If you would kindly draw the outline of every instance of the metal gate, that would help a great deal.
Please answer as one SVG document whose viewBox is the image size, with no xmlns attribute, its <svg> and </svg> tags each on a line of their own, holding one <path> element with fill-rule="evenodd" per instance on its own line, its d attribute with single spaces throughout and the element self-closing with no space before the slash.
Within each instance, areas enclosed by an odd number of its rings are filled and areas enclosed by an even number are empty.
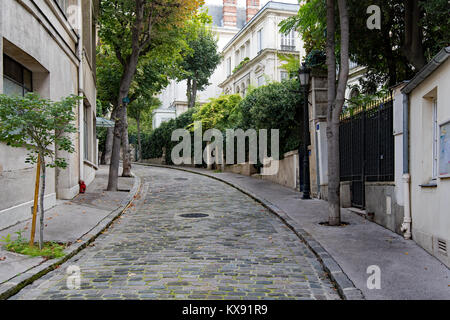
<svg viewBox="0 0 450 320">
<path fill-rule="evenodd" d="M 340 171 L 341 181 L 349 181 L 351 184 L 351 202 L 354 207 L 365 208 L 365 183 L 369 181 L 371 182 L 382 181 L 394 181 L 394 147 L 393 124 L 393 100 L 391 94 L 382 100 L 360 107 L 346 109 L 341 116 L 340 125 Z"/>
</svg>

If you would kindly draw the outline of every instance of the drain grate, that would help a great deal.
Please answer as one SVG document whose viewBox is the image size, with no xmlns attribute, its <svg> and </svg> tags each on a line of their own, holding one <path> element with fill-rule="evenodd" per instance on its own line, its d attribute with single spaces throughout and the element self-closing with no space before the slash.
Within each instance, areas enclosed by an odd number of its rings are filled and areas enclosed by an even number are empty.
<svg viewBox="0 0 450 320">
<path fill-rule="evenodd" d="M 173 180 L 182 181 L 189 180 L 186 178 L 176 178 Z"/>
<path fill-rule="evenodd" d="M 208 214 L 200 213 L 190 213 L 186 214 L 181 214 L 180 217 L 187 218 L 204 218 L 209 216 Z"/>
</svg>

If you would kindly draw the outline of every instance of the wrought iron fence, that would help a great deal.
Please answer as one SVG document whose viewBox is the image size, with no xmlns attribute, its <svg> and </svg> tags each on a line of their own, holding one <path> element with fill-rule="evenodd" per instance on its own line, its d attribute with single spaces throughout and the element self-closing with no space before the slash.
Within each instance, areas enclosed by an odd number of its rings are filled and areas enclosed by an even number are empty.
<svg viewBox="0 0 450 320">
<path fill-rule="evenodd" d="M 388 96 L 363 106 L 348 108 L 342 113 L 340 121 L 340 171 L 341 181 L 351 181 L 352 205 L 364 208 L 365 202 L 364 190 L 365 182 L 377 182 L 394 181 L 394 151 L 393 118 L 393 99 L 391 93 Z"/>
</svg>

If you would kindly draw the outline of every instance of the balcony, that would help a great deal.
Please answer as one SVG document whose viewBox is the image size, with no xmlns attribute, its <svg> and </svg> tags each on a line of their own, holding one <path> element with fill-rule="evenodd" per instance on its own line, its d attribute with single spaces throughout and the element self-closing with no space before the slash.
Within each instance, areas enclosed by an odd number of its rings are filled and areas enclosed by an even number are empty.
<svg viewBox="0 0 450 320">
<path fill-rule="evenodd" d="M 281 45 L 281 50 L 284 51 L 296 51 L 296 49 L 295 45 Z"/>
</svg>

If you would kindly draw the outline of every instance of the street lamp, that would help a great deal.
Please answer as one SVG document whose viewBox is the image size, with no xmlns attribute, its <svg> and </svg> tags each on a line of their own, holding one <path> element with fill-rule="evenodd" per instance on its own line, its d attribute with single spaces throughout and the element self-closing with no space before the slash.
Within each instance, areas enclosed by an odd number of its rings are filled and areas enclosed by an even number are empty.
<svg viewBox="0 0 450 320">
<path fill-rule="evenodd" d="M 310 71 L 307 67 L 305 63 L 303 63 L 299 70 L 299 78 L 301 86 L 303 89 L 304 96 L 303 113 L 303 125 L 304 129 L 303 138 L 303 178 L 304 183 L 302 199 L 311 199 L 310 194 L 310 179 L 309 156 L 309 152 L 308 147 L 310 144 L 309 117 L 309 101 Z"/>
</svg>

